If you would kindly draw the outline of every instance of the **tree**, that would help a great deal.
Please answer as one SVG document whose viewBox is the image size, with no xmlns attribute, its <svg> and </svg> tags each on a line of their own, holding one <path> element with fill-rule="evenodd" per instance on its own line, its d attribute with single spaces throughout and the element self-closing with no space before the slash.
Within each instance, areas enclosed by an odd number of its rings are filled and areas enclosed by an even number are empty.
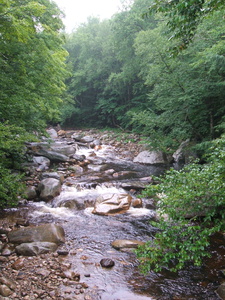
<svg viewBox="0 0 225 300">
<path fill-rule="evenodd" d="M 21 181 L 22 177 L 18 174 L 21 168 L 19 166 L 24 154 L 24 142 L 34 139 L 33 131 L 43 130 L 48 122 L 53 122 L 59 120 L 60 112 L 60 107 L 62 104 L 61 96 L 65 89 L 64 80 L 68 73 L 66 69 L 65 60 L 67 53 L 63 47 L 63 37 L 61 31 L 63 28 L 60 11 L 54 2 L 47 0 L 2 0 L 0 8 L 0 25 L 1 29 L 0 40 L 0 66 L 1 70 L 0 77 L 1 88 L 0 105 L 0 173 L 1 177 L 0 192 L 0 207 L 15 206 L 18 200 L 17 196 L 21 191 Z"/>
<path fill-rule="evenodd" d="M 148 0 L 136 0 L 132 6 L 129 4 L 124 10 L 117 14 L 109 21 L 100 22 L 96 19 L 90 18 L 87 23 L 79 27 L 68 39 L 66 47 L 70 54 L 69 61 L 71 68 L 72 76 L 68 79 L 69 92 L 78 110 L 71 116 L 70 120 L 74 119 L 74 124 L 94 124 L 94 126 L 121 126 L 125 127 L 129 126 L 126 114 L 129 110 L 144 105 L 146 97 L 146 86 L 144 86 L 142 79 L 137 76 L 140 71 L 140 64 L 138 59 L 135 55 L 133 46 L 135 37 L 138 33 L 146 28 L 157 26 L 154 22 L 154 17 L 150 20 L 144 20 L 141 16 L 141 10 L 148 7 Z"/>
<path fill-rule="evenodd" d="M 167 19 L 167 24 L 169 29 L 172 34 L 171 38 L 177 38 L 181 41 L 178 46 L 173 48 L 180 50 L 186 48 L 193 39 L 196 33 L 198 26 L 206 16 L 210 15 L 216 11 L 219 11 L 221 7 L 224 7 L 224 0 L 184 0 L 186 1 L 178 0 L 174 0 L 170 1 L 166 0 L 157 0 L 149 7 L 149 13 L 145 14 L 146 15 L 157 12 L 162 13 Z"/>
<path fill-rule="evenodd" d="M 195 39 L 186 51 L 182 52 L 177 56 L 172 56 L 167 48 L 175 46 L 176 41 L 169 41 L 168 37 L 164 34 L 166 26 L 165 23 L 160 22 L 157 28 L 140 32 L 137 36 L 135 43 L 136 55 L 140 57 L 141 70 L 140 75 L 144 80 L 149 89 L 148 95 L 146 101 L 146 108 L 131 114 L 133 124 L 150 136 L 151 144 L 155 147 L 159 147 L 165 151 L 176 148 L 182 141 L 188 138 L 199 143 L 218 137 L 222 133 L 217 130 L 219 125 L 223 122 L 223 116 L 225 111 L 224 90 L 224 55 L 225 47 L 223 37 L 224 23 L 222 18 L 224 11 L 214 13 L 210 19 L 206 19 L 199 27 Z"/>
<path fill-rule="evenodd" d="M 1 72 L 1 86 L 2 92 L 0 102 L 0 120 L 8 120 L 11 124 L 15 124 L 30 130 L 39 128 L 44 126 L 45 122 L 59 119 L 59 107 L 61 103 L 60 97 L 65 88 L 64 80 L 66 75 L 66 67 L 64 62 L 67 54 L 63 47 L 63 43 L 62 36 L 60 32 L 63 26 L 60 16 L 61 13 L 58 8 L 54 3 L 47 0 L 29 1 L 31 0 L 9 1 L 4 0 L 2 5 L 0 14 L 1 34 L 0 58 Z"/>
</svg>

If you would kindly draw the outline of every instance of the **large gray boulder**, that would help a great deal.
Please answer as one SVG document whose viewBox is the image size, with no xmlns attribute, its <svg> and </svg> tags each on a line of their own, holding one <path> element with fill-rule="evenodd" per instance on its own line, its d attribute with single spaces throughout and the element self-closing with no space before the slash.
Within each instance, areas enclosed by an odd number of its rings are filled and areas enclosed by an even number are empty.
<svg viewBox="0 0 225 300">
<path fill-rule="evenodd" d="M 133 162 L 137 163 L 146 164 L 166 164 L 168 163 L 166 155 L 161 151 L 142 151 L 134 158 Z"/>
<path fill-rule="evenodd" d="M 58 137 L 57 131 L 55 129 L 51 128 L 46 130 L 50 137 L 50 138 L 54 139 Z"/>
<path fill-rule="evenodd" d="M 33 159 L 34 163 L 35 163 L 39 165 L 43 165 L 50 166 L 50 160 L 47 158 L 43 156 L 34 156 Z"/>
<path fill-rule="evenodd" d="M 66 156 L 70 156 L 74 154 L 75 154 L 76 150 L 72 145 L 68 145 L 64 143 L 55 143 L 51 145 L 51 146 L 52 151 L 54 151 L 58 153 L 62 154 Z"/>
<path fill-rule="evenodd" d="M 94 209 L 92 212 L 93 214 L 104 215 L 111 215 L 123 213 L 127 211 L 130 207 L 132 198 L 129 194 L 106 194 L 98 197 L 96 201 Z"/>
<path fill-rule="evenodd" d="M 8 233 L 8 238 L 10 243 L 17 244 L 27 243 L 38 242 L 48 242 L 57 244 L 61 244 L 65 242 L 65 234 L 64 230 L 61 226 L 53 224 L 45 224 L 35 227 L 31 227 L 21 228 L 17 230 L 14 230 Z"/>
<path fill-rule="evenodd" d="M 90 136 L 85 136 L 81 138 L 80 141 L 84 143 L 90 143 L 94 141 L 94 137 Z"/>
<path fill-rule="evenodd" d="M 45 201 L 47 201 L 51 200 L 55 197 L 59 195 L 61 191 L 61 184 L 60 180 L 53 178 L 46 178 L 41 181 L 38 187 L 38 189 L 40 193 L 40 198 Z"/>
<path fill-rule="evenodd" d="M 49 161 L 56 162 L 65 162 L 69 161 L 69 157 L 61 153 L 55 151 L 43 149 L 41 149 L 35 154 L 38 154 L 46 157 L 51 160 Z"/>
<path fill-rule="evenodd" d="M 58 245 L 54 243 L 48 242 L 34 242 L 30 243 L 23 243 L 17 246 L 16 247 L 15 249 L 17 254 L 25 256 L 34 256 L 47 253 L 54 252 L 58 247 Z"/>
</svg>

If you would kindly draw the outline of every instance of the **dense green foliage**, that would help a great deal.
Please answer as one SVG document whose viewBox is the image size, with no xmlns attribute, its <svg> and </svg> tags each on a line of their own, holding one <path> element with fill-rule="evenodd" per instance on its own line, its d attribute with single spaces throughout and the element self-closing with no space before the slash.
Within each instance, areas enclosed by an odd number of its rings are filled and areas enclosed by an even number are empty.
<svg viewBox="0 0 225 300">
<path fill-rule="evenodd" d="M 170 38 L 175 38 L 180 40 L 179 45 L 173 48 L 179 51 L 185 49 L 193 39 L 196 33 L 197 29 L 199 25 L 205 17 L 210 15 L 214 12 L 220 10 L 221 7 L 224 7 L 224 1 L 220 0 L 194 0 L 196 1 L 188 0 L 174 0 L 170 1 L 166 0 L 156 0 L 150 5 L 149 12 L 145 14 L 146 16 L 150 13 L 160 12 L 161 13 L 168 18 L 167 21 L 167 25 L 172 35 Z"/>
<path fill-rule="evenodd" d="M 1 87 L 0 108 L 0 171 L 2 180 L 0 186 L 0 206 L 12 205 L 16 200 L 16 196 L 19 191 L 19 186 L 20 176 L 11 174 L 11 169 L 17 168 L 16 162 L 20 161 L 23 154 L 24 142 L 29 140 L 31 136 L 26 133 L 45 129 L 46 122 L 59 121 L 60 112 L 60 108 L 62 104 L 61 96 L 65 89 L 64 81 L 67 73 L 66 69 L 65 60 L 67 53 L 63 46 L 63 41 L 61 31 L 63 24 L 61 18 L 61 13 L 55 3 L 48 0 L 21 0 L 17 1 L 11 0 L 2 0 L 0 6 L 0 26 L 1 30 L 0 39 L 0 65 L 1 69 L 0 78 Z"/>
<path fill-rule="evenodd" d="M 132 5 L 123 11 L 114 15 L 112 20 L 101 22 L 97 19 L 89 19 L 88 23 L 81 26 L 67 38 L 66 48 L 70 54 L 68 60 L 72 74 L 67 83 L 72 101 L 69 106 L 65 108 L 64 124 L 71 126 L 107 126 L 120 127 L 142 133 L 150 137 L 150 142 L 152 146 L 163 149 L 174 149 L 185 139 L 189 138 L 194 141 L 199 143 L 210 140 L 219 136 L 218 126 L 223 122 L 225 105 L 224 94 L 224 71 L 225 63 L 224 24 L 223 20 L 224 10 L 217 11 L 209 18 L 205 19 L 196 29 L 196 34 L 192 44 L 184 51 L 175 57 L 167 50 L 176 46 L 176 41 L 170 38 L 171 33 L 168 33 L 167 20 L 162 20 L 162 14 L 153 14 L 148 18 L 141 18 L 143 12 L 148 10 L 151 1 L 141 0 L 135 0 Z"/>
<path fill-rule="evenodd" d="M 89 19 L 88 23 L 81 26 L 68 37 L 66 48 L 70 54 L 68 61 L 70 65 L 72 76 L 67 82 L 72 101 L 66 112 L 64 125 L 84 126 L 90 124 L 94 126 L 116 126 L 136 131 L 149 137 L 148 143 L 154 148 L 160 149 L 166 152 L 173 151 L 180 143 L 188 138 L 195 144 L 207 145 L 213 140 L 220 137 L 224 120 L 225 106 L 225 82 L 224 5 L 223 1 L 154 1 L 136 0 L 124 10 L 114 15 L 112 20 L 101 22 L 97 19 Z M 175 270 L 182 268 L 186 261 L 191 261 L 198 265 L 203 257 L 207 255 L 210 235 L 223 228 L 224 216 L 221 209 L 224 205 L 224 137 L 217 140 L 206 165 L 193 164 L 180 171 L 169 171 L 159 186 L 150 186 L 146 192 L 146 196 L 151 196 L 156 192 L 162 195 L 158 204 L 160 213 L 168 215 L 169 221 L 162 220 L 156 226 L 161 228 L 155 239 L 137 253 L 140 257 L 144 256 L 144 269 L 153 268 L 158 271 L 163 267 L 169 267 Z M 148 18 L 140 17 L 147 11 Z"/>
<path fill-rule="evenodd" d="M 225 160 L 224 149 L 225 137 L 219 138 L 224 124 L 225 102 L 225 80 L 224 3 L 220 0 L 181 1 L 141 0 L 132 1 L 109 20 L 101 21 L 97 18 L 91 18 L 67 36 L 65 48 L 61 13 L 53 0 L 2 0 L 0 6 L 0 64 L 1 68 L 0 129 L 0 208 L 16 205 L 18 193 L 22 192 L 21 177 L 17 173 L 25 152 L 24 143 L 32 138 L 29 133 L 38 132 L 44 129 L 47 123 L 59 122 L 62 111 L 62 124 L 66 126 L 116 127 L 141 133 L 148 137 L 150 146 L 166 151 L 173 151 L 183 141 L 189 138 L 193 145 L 197 143 L 206 145 L 215 139 L 206 165 L 192 164 L 179 171 L 171 170 L 161 179 L 161 184 L 147 188 L 145 196 L 160 195 L 157 208 L 162 216 L 167 214 L 168 220 L 161 218 L 157 226 L 161 229 L 154 240 L 138 251 L 138 255 L 146 257 L 144 267 L 159 270 L 163 267 L 169 267 L 175 270 L 182 268 L 186 261 L 191 261 L 198 265 L 207 252 L 210 237 L 214 232 L 224 229 L 224 175 Z M 143 18 L 144 13 L 149 18 Z M 66 65 L 65 60 L 69 52 Z"/>
<path fill-rule="evenodd" d="M 2 92 L 0 102 L 0 120 L 8 121 L 12 124 L 16 124 L 29 130 L 36 129 L 43 127 L 46 121 L 57 120 L 59 115 L 59 106 L 61 102 L 60 96 L 65 88 L 63 81 L 65 77 L 65 66 L 64 62 L 66 53 L 62 46 L 63 42 L 59 32 L 63 25 L 60 16 L 60 12 L 55 4 L 47 0 L 29 1 L 31 0 L 11 1 L 2 0 L 0 15 L 1 32 L 0 55 L 1 74 L 0 76 Z"/>
<path fill-rule="evenodd" d="M 210 241 L 210 236 L 214 233 L 225 229 L 225 201 L 224 197 L 225 193 L 225 134 L 222 138 L 215 140 L 211 148 L 207 164 L 200 165 L 196 163 L 188 165 L 181 171 L 169 170 L 163 178 L 159 178 L 160 184 L 156 185 L 152 185 L 147 188 L 144 195 L 153 197 L 157 195 L 157 204 L 159 215 L 159 223 L 156 224 L 161 230 L 157 233 L 154 240 L 149 242 L 137 251 L 138 257 L 145 257 L 143 265 L 143 270 L 153 269 L 159 272 L 163 267 L 167 267 L 175 271 L 184 267 L 186 262 L 192 262 L 196 265 L 200 265 L 202 258 L 209 255 L 207 251 Z"/>
</svg>

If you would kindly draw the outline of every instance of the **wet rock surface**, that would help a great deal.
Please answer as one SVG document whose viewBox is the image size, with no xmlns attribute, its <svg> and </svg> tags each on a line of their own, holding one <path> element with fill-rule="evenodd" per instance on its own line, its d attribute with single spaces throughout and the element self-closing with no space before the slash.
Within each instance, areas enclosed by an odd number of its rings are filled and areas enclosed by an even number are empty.
<svg viewBox="0 0 225 300">
<path fill-rule="evenodd" d="M 203 268 L 195 268 L 191 266 L 177 274 L 172 274 L 167 270 L 161 274 L 150 273 L 146 275 L 141 274 L 138 268 L 138 262 L 133 252 L 135 248 L 151 240 L 156 230 L 149 222 L 156 219 L 155 204 L 152 199 L 143 199 L 137 198 L 138 193 L 148 184 L 154 182 L 151 175 L 158 175 L 164 170 L 165 166 L 139 164 L 132 161 L 146 148 L 137 143 L 141 138 L 132 134 L 122 137 L 118 134 L 93 130 L 84 131 L 80 130 L 59 131 L 49 130 L 52 140 L 28 145 L 28 152 L 31 161 L 25 165 L 27 189 L 32 190 L 32 196 L 26 197 L 35 201 L 27 201 L 21 198 L 21 203 L 18 209 L 2 211 L 0 222 L 0 299 L 24 299 L 31 300 L 35 299 L 80 300 L 147 300 L 152 299 L 169 300 L 174 299 L 218 300 L 222 293 L 223 287 L 215 291 L 224 280 L 218 275 L 216 270 L 222 267 L 221 257 L 225 257 L 225 252 L 224 248 L 217 246 L 221 251 L 214 259 L 214 264 L 209 267 L 206 263 Z M 50 178 L 57 180 L 61 185 L 58 196 L 54 195 L 46 201 L 42 201 L 39 186 L 42 181 Z M 105 214 L 93 214 L 93 210 L 105 200 L 105 205 L 114 205 L 112 212 Z M 24 252 L 18 252 L 17 244 L 25 244 L 32 246 L 35 251 L 28 255 Z M 126 195 L 126 206 L 122 200 L 121 210 L 115 210 L 115 206 L 120 206 L 121 195 Z M 44 253 L 40 250 L 46 247 L 47 243 L 51 243 L 53 247 L 50 252 Z M 33 157 L 40 157 L 34 162 Z M 35 239 L 33 234 L 37 230 Z"/>
</svg>

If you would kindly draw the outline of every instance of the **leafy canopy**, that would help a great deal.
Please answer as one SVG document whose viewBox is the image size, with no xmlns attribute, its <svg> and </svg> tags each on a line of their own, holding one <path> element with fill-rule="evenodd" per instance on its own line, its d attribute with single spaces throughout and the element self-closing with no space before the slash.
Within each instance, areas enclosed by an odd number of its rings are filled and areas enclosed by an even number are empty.
<svg viewBox="0 0 225 300">
<path fill-rule="evenodd" d="M 157 12 L 161 13 L 167 17 L 167 23 L 168 27 L 172 33 L 171 38 L 178 38 L 180 41 L 179 48 L 182 49 L 186 48 L 188 44 L 192 41 L 195 35 L 198 26 L 202 21 L 205 17 L 211 14 L 216 11 L 220 10 L 221 7 L 224 7 L 224 1 L 222 0 L 167 0 L 157 0 L 152 3 L 149 9 L 149 13 Z"/>
<path fill-rule="evenodd" d="M 64 80 L 67 75 L 65 60 L 67 53 L 63 46 L 64 41 L 61 31 L 63 27 L 60 10 L 53 1 L 45 0 L 2 0 L 0 6 L 0 66 L 1 70 L 0 75 L 1 92 L 0 99 L 0 175 L 1 179 L 0 186 L 0 207 L 14 206 L 18 201 L 17 195 L 20 194 L 22 187 L 21 182 L 22 176 L 18 175 L 19 165 L 25 153 L 24 142 L 28 141 L 32 138 L 28 133 L 44 129 L 47 122 L 53 122 L 59 120 L 60 112 L 60 107 L 62 104 L 62 95 L 65 90 Z"/>
</svg>

